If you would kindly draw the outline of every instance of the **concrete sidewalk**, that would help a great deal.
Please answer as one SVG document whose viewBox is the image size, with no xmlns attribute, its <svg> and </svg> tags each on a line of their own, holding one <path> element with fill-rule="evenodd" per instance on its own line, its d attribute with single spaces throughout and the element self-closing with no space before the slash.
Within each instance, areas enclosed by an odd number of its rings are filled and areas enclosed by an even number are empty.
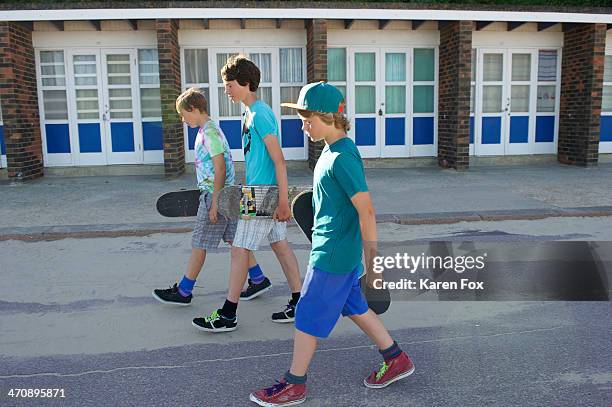
<svg viewBox="0 0 612 407">
<path fill-rule="evenodd" d="M 529 219 L 562 216 L 612 216 L 612 163 L 605 163 L 593 168 L 581 168 L 552 163 L 545 164 L 480 167 L 474 167 L 465 172 L 429 167 L 397 169 L 366 169 L 368 182 L 374 201 L 379 221 L 407 224 L 452 223 L 462 221 Z M 47 177 L 24 184 L 0 180 L 0 239 L 40 240 L 67 237 L 86 237 L 132 235 L 143 235 L 159 232 L 186 232 L 192 227 L 193 218 L 165 218 L 157 214 L 155 204 L 157 197 L 166 192 L 182 189 L 193 189 L 196 175 L 188 173 L 177 179 L 165 179 L 162 175 L 87 177 Z M 290 169 L 289 182 L 294 185 L 309 185 L 312 181 L 312 173 L 308 170 Z M 244 179 L 243 173 L 238 173 L 238 182 Z"/>
</svg>

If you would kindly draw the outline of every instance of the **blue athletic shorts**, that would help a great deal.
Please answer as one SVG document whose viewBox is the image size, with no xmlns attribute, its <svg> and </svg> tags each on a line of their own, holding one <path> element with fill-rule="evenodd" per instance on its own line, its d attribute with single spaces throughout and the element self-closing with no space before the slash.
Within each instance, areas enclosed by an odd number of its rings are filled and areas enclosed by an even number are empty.
<svg viewBox="0 0 612 407">
<path fill-rule="evenodd" d="M 362 315 L 368 311 L 368 304 L 360 288 L 359 279 L 363 267 L 359 265 L 352 272 L 344 274 L 328 273 L 316 267 L 309 266 L 304 282 L 300 299 L 296 308 L 295 325 L 298 330 L 313 336 L 324 338 L 329 336 L 340 316 Z"/>
</svg>

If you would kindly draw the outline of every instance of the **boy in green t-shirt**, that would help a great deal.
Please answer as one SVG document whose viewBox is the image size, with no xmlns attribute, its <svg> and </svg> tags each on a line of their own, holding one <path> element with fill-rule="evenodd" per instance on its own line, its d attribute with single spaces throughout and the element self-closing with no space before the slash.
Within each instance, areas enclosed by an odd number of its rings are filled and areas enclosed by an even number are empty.
<svg viewBox="0 0 612 407">
<path fill-rule="evenodd" d="M 359 280 L 362 270 L 361 259 L 363 250 L 367 268 L 370 273 L 377 240 L 375 213 L 367 187 L 364 169 L 360 155 L 353 141 L 346 134 L 349 129 L 349 122 L 343 114 L 344 98 L 338 89 L 324 82 L 310 83 L 302 88 L 297 104 L 283 103 L 287 107 L 296 108 L 303 124 L 302 128 L 313 141 L 325 140 L 326 144 L 315 167 L 313 185 L 313 197 L 314 221 L 310 262 L 296 310 L 293 360 L 290 368 L 277 384 L 251 393 L 250 399 L 261 406 L 283 406 L 299 404 L 306 400 L 306 372 L 316 349 L 317 339 L 328 337 L 340 316 L 348 316 L 377 346 L 384 360 L 380 368 L 364 378 L 364 385 L 371 388 L 382 388 L 413 373 L 414 365 L 408 356 L 391 337 L 379 318 L 368 306 L 360 287 Z"/>
</svg>

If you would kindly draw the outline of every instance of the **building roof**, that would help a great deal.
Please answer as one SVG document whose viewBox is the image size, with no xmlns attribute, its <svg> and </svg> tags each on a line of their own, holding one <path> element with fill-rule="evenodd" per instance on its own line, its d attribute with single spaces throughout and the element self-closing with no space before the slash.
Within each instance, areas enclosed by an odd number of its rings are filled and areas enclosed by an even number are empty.
<svg viewBox="0 0 612 407">
<path fill-rule="evenodd" d="M 492 4 L 453 4 L 437 2 L 433 4 L 379 1 L 355 1 L 333 2 L 305 1 L 171 1 L 111 1 L 107 2 L 91 1 L 48 1 L 6 2 L 0 5 L 0 21 L 90 20 L 148 19 L 165 18 L 187 19 L 242 18 L 324 19 L 389 20 L 457 20 L 490 21 L 583 23 L 612 23 L 612 7 L 574 6 L 578 3 L 612 5 L 612 0 L 592 1 L 557 0 L 557 6 L 543 5 L 539 6 Z M 470 3 L 487 1 L 472 0 Z"/>
</svg>

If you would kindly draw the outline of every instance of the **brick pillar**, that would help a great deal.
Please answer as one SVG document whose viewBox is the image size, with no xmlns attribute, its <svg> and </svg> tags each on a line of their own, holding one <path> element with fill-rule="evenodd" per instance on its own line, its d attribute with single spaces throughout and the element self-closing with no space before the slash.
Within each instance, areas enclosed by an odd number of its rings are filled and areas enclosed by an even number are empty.
<svg viewBox="0 0 612 407">
<path fill-rule="evenodd" d="M 39 112 L 34 51 L 32 40 L 32 26 L 26 23 L 8 22 L 0 22 L 0 98 L 2 105 L 8 175 L 10 179 L 24 181 L 33 179 L 43 176 L 43 159 Z"/>
<path fill-rule="evenodd" d="M 440 25 L 439 69 L 438 122 L 438 163 L 440 167 L 462 170 L 469 168 L 469 150 L 471 71 L 471 59 L 473 23 L 469 21 L 451 21 Z"/>
<path fill-rule="evenodd" d="M 606 24 L 575 24 L 564 27 L 564 42 L 562 60 L 560 99 L 560 113 L 558 139 L 558 160 L 562 163 L 581 166 L 590 166 L 597 165 L 600 134 L 600 117 L 601 111 L 606 32 Z"/>
<path fill-rule="evenodd" d="M 327 80 L 327 24 L 326 20 L 320 19 L 308 20 L 306 25 L 307 35 L 307 79 L 308 83 Z M 320 141 L 315 143 L 308 139 L 308 162 L 310 169 L 314 168 L 324 146 L 324 142 Z"/>
<path fill-rule="evenodd" d="M 185 170 L 185 150 L 183 126 L 175 108 L 175 102 L 181 91 L 180 48 L 178 42 L 178 21 L 171 19 L 157 19 L 156 24 L 158 47 L 161 104 L 164 153 L 165 175 L 171 177 L 183 174 Z"/>
</svg>

